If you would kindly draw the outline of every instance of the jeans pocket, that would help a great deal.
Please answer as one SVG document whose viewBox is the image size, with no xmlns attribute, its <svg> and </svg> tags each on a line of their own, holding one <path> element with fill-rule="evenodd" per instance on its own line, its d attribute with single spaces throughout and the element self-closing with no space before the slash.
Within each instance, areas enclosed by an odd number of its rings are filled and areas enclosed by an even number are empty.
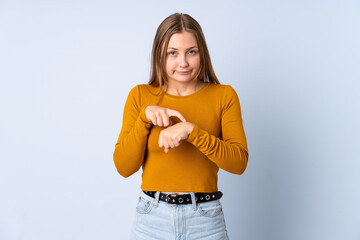
<svg viewBox="0 0 360 240">
<path fill-rule="evenodd" d="M 198 211 L 202 216 L 209 217 L 215 217 L 222 213 L 222 206 L 219 200 L 215 200 L 213 201 L 201 203 L 198 204 Z"/>
<path fill-rule="evenodd" d="M 141 214 L 148 214 L 152 209 L 153 205 L 152 201 L 150 201 L 141 197 L 142 198 L 139 198 L 136 208 L 136 211 Z"/>
</svg>

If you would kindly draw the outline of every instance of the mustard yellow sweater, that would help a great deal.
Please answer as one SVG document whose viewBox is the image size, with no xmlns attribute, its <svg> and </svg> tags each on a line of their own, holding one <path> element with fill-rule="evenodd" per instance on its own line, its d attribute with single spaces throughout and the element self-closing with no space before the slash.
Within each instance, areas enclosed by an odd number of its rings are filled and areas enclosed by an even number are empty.
<svg viewBox="0 0 360 240">
<path fill-rule="evenodd" d="M 142 165 L 143 172 L 141 189 L 145 191 L 190 192 L 212 192 L 217 191 L 217 175 L 219 168 L 235 174 L 241 174 L 245 171 L 248 160 L 248 154 L 246 138 L 242 123 L 241 109 L 238 97 L 234 89 L 229 85 L 206 83 L 201 89 L 191 95 L 183 96 L 176 96 L 166 93 L 162 96 L 157 94 L 160 88 L 144 84 L 135 86 L 129 93 L 124 109 L 122 128 L 116 145 L 113 157 L 116 168 L 122 176 L 127 177 L 138 171 Z M 159 132 L 166 127 L 155 126 L 146 118 L 145 109 L 148 105 L 157 105 L 178 111 L 185 117 L 187 121 L 193 123 L 194 127 L 187 140 L 183 140 L 179 146 L 171 149 L 166 153 L 158 144 Z M 170 117 L 174 125 L 181 121 L 176 117 Z"/>
</svg>

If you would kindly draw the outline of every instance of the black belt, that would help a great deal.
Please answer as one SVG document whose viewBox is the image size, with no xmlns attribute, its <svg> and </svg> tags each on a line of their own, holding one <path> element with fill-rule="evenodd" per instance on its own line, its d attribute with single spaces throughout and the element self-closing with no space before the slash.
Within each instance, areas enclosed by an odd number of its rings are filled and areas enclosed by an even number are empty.
<svg viewBox="0 0 360 240">
<path fill-rule="evenodd" d="M 160 193 L 159 200 L 163 201 L 170 204 L 188 204 L 192 203 L 190 194 L 172 194 Z M 195 193 L 195 201 L 198 203 L 216 200 L 220 199 L 223 195 L 221 191 L 216 191 L 218 192 L 206 193 Z M 155 199 L 155 195 L 156 191 L 143 191 L 145 194 Z"/>
</svg>

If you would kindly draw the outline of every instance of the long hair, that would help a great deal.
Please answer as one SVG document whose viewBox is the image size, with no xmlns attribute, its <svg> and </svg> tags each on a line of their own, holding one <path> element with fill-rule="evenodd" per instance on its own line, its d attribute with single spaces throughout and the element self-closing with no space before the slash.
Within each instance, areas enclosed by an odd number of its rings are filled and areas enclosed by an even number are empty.
<svg viewBox="0 0 360 240">
<path fill-rule="evenodd" d="M 185 31 L 192 33 L 197 40 L 200 56 L 200 67 L 198 77 L 199 80 L 205 82 L 212 82 L 216 84 L 221 84 L 217 78 L 213 69 L 209 53 L 203 32 L 202 31 L 201 27 L 197 21 L 189 15 L 180 13 L 176 13 L 167 17 L 159 26 L 154 39 L 152 51 L 151 66 L 151 75 L 148 84 L 161 89 L 164 84 L 169 82 L 165 71 L 166 51 L 171 36 L 176 33 L 181 33 Z"/>
</svg>

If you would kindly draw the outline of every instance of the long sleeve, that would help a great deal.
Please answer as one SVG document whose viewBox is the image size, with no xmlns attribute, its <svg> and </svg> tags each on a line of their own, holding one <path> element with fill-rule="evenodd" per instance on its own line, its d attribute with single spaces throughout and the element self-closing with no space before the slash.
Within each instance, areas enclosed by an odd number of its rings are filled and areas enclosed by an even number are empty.
<svg viewBox="0 0 360 240">
<path fill-rule="evenodd" d="M 141 102 L 140 87 L 136 85 L 130 92 L 128 96 L 124 107 L 122 128 L 117 142 L 115 146 L 115 150 L 113 155 L 113 159 L 118 172 L 123 176 L 127 177 L 138 171 L 143 163 L 144 159 L 148 135 L 152 124 L 151 121 L 147 120 L 145 112 L 145 107 L 140 110 Z"/>
<path fill-rule="evenodd" d="M 224 95 L 222 103 L 221 124 L 222 139 L 208 133 L 207 131 L 200 129 L 198 125 L 193 123 L 194 127 L 187 140 L 192 144 L 219 167 L 231 173 L 238 174 L 242 174 L 245 170 L 247 166 L 249 153 L 248 152 L 246 138 L 242 122 L 240 103 L 237 95 L 235 91 L 231 86 L 227 86 Z"/>
</svg>

